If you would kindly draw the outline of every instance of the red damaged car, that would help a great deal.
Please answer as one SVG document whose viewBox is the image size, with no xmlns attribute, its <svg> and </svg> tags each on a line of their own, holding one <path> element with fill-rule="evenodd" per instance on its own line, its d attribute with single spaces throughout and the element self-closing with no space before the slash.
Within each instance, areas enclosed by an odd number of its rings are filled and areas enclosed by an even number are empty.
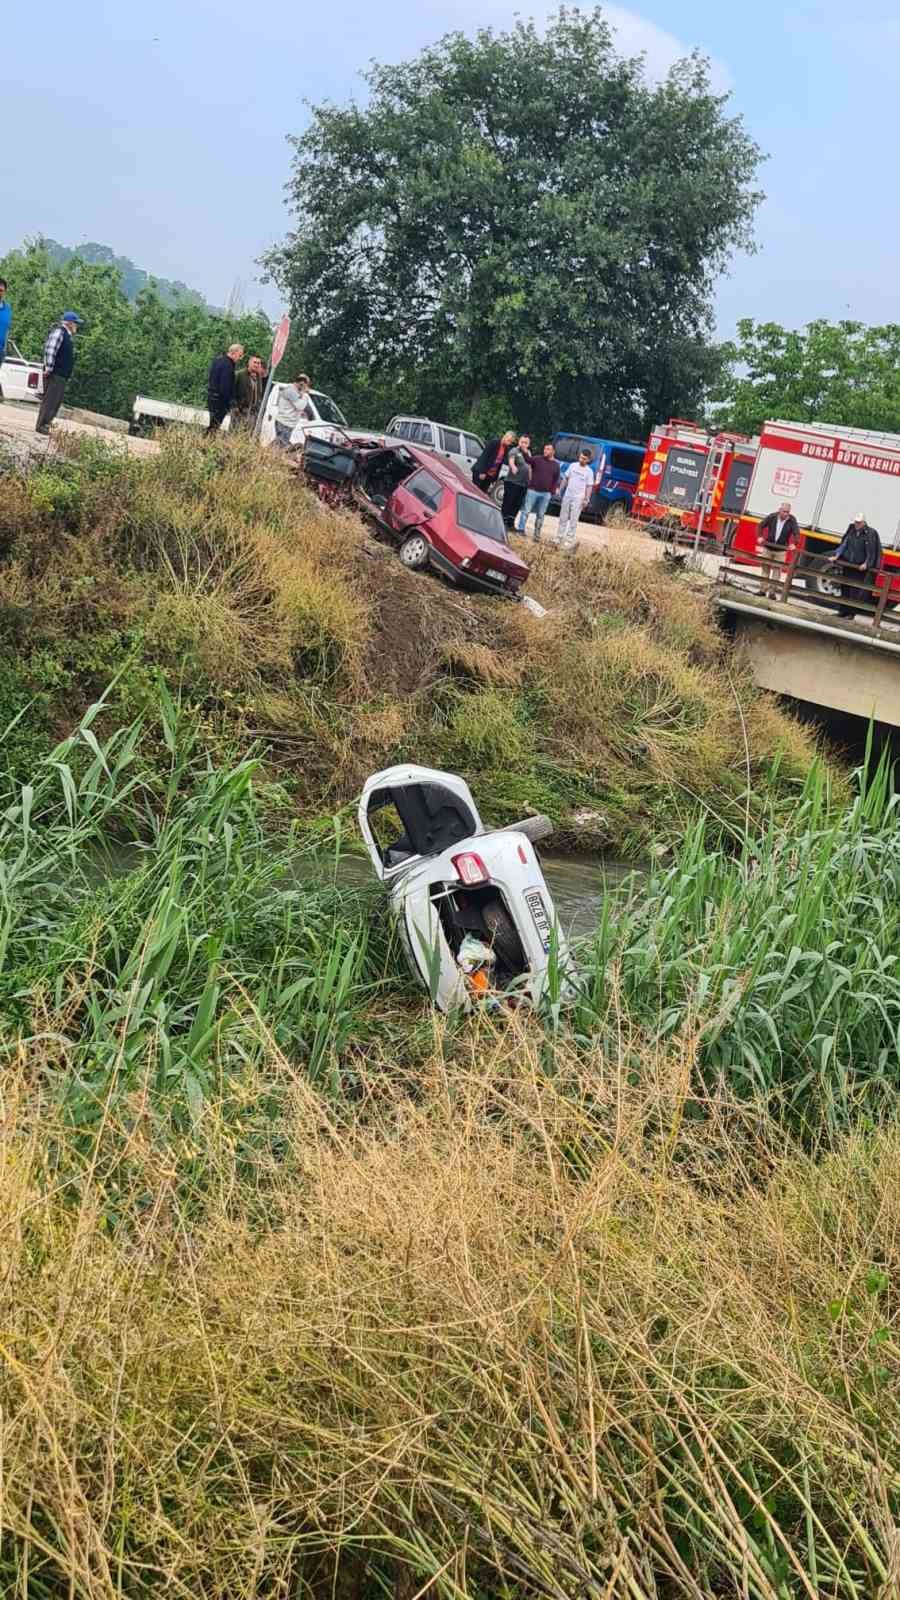
<svg viewBox="0 0 900 1600">
<path fill-rule="evenodd" d="M 514 598 L 529 576 L 529 568 L 510 548 L 499 508 L 452 464 L 424 448 L 380 437 L 337 435 L 331 439 L 307 438 L 301 469 L 314 486 L 324 491 L 323 498 L 352 503 L 399 547 L 400 560 L 410 569 L 432 568 L 459 586 Z"/>
</svg>

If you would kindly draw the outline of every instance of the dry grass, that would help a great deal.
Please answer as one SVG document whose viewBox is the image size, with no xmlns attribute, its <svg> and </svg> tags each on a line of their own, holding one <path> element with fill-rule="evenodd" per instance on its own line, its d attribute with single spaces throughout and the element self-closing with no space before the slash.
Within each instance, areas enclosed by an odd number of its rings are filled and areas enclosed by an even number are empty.
<svg viewBox="0 0 900 1600">
<path fill-rule="evenodd" d="M 246 744 L 259 729 L 279 732 L 267 755 L 307 807 L 340 806 L 353 798 L 378 753 L 390 760 L 454 761 L 486 794 L 488 820 L 506 821 L 529 806 L 549 811 L 566 839 L 569 817 L 586 808 L 609 818 L 608 846 L 636 850 L 683 826 L 671 803 L 672 785 L 687 807 L 699 800 L 734 825 L 744 814 L 745 784 L 768 788 L 773 761 L 782 763 L 774 787 L 787 799 L 816 756 L 814 738 L 758 694 L 715 623 L 705 594 L 663 567 L 584 549 L 573 560 L 530 545 L 531 591 L 550 611 L 540 622 L 523 610 L 410 573 L 349 514 L 335 514 L 299 488 L 282 461 L 245 439 L 204 444 L 171 434 L 158 455 L 138 462 L 75 443 L 26 482 L 11 477 L 0 482 L 0 625 L 26 671 L 33 651 L 35 690 L 45 685 L 48 653 L 64 668 L 58 697 L 63 722 L 84 709 L 126 657 L 137 661 L 146 680 L 156 665 L 209 716 L 217 734 Z M 114 708 L 121 720 L 139 707 L 125 700 Z"/>
<path fill-rule="evenodd" d="M 592 1597 L 884 1597 L 898 1593 L 900 1394 L 894 1277 L 900 1266 L 900 1134 L 850 1137 L 817 1165 L 764 1123 L 724 1101 L 686 1102 L 690 1058 L 642 1058 L 642 1087 L 630 1087 L 633 1045 L 617 1060 L 557 1055 L 549 1078 L 527 1026 L 450 1041 L 437 1031 L 430 1060 L 413 1072 L 371 1059 L 352 1123 L 273 1055 L 265 1079 L 287 1097 L 284 1122 L 273 1130 L 277 1159 L 235 1137 L 235 1105 L 209 1105 L 179 1147 L 163 1147 L 139 1099 L 115 1165 L 107 1160 L 107 1128 L 74 1178 L 63 1132 L 23 1080 L 4 1083 L 0 1202 L 3 1237 L 0 1581 L 4 1595 L 89 1600 L 160 1594 L 238 1600 L 275 1596 Z M 202 1190 L 184 1182 L 202 1148 Z"/>
</svg>

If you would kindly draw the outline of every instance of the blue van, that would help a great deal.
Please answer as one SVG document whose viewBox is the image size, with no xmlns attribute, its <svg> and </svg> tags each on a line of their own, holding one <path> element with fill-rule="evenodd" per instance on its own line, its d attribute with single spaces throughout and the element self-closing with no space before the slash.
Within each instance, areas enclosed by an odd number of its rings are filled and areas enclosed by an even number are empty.
<svg viewBox="0 0 900 1600">
<path fill-rule="evenodd" d="M 580 452 L 586 449 L 591 452 L 591 466 L 595 473 L 602 468 L 599 482 L 586 509 L 586 515 L 595 517 L 600 522 L 629 514 L 645 453 L 644 446 L 570 432 L 558 432 L 552 437 L 563 480 L 570 464 L 576 460 Z"/>
</svg>

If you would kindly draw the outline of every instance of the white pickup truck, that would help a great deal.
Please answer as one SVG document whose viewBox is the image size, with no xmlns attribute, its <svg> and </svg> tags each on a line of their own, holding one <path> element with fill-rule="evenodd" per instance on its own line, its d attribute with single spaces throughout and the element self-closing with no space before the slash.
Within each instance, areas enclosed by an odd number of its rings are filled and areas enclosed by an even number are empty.
<svg viewBox="0 0 900 1600">
<path fill-rule="evenodd" d="M 43 365 L 39 362 L 26 361 L 13 341 L 9 340 L 6 346 L 5 358 L 0 365 L 0 399 L 8 401 L 21 401 L 37 403 L 43 395 Z"/>
<path fill-rule="evenodd" d="M 149 434 L 158 428 L 177 425 L 208 427 L 210 414 L 204 409 L 158 400 L 139 395 L 135 398 L 130 431 L 134 434 Z M 308 432 L 323 432 L 334 426 L 343 431 L 349 426 L 335 402 L 322 391 L 313 390 L 308 394 L 313 416 L 309 423 L 298 425 L 292 436 L 292 443 L 301 443 Z M 260 432 L 260 439 L 263 446 L 271 443 L 275 436 L 274 422 L 281 385 L 274 382 L 269 394 Z M 223 424 L 223 431 L 229 429 L 232 420 L 229 415 Z"/>
</svg>

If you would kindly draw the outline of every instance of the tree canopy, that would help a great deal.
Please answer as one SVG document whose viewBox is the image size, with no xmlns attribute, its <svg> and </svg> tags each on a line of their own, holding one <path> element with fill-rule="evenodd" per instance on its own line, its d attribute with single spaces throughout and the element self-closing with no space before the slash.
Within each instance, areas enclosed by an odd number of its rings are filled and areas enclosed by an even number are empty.
<svg viewBox="0 0 900 1600">
<path fill-rule="evenodd" d="M 196 405 L 205 405 L 207 372 L 211 358 L 236 340 L 267 360 L 273 337 L 268 319 L 259 311 L 227 319 L 193 303 L 164 305 L 152 284 L 131 304 L 122 289 L 118 264 L 91 265 L 76 257 L 55 263 L 39 242 L 0 257 L 0 276 L 7 278 L 13 311 L 11 337 L 27 358 L 38 360 L 49 328 L 65 309 L 74 309 L 85 321 L 78 337 L 75 371 L 66 395 L 70 401 L 108 415 L 129 417 L 136 392 Z"/>
<path fill-rule="evenodd" d="M 303 360 L 319 381 L 340 394 L 360 420 L 384 423 L 384 412 L 412 405 L 476 425 L 483 417 L 641 435 L 659 414 L 696 407 L 719 371 L 719 355 L 709 336 L 713 281 L 736 248 L 750 245 L 759 151 L 710 86 L 707 63 L 696 55 L 676 65 L 661 84 L 649 82 L 641 60 L 619 57 L 603 13 L 562 10 L 542 32 L 526 21 L 505 32 L 453 33 L 405 64 L 372 66 L 365 106 L 315 106 L 309 130 L 295 140 L 289 193 L 296 229 L 265 261 L 305 332 Z"/>
<path fill-rule="evenodd" d="M 900 432 L 900 325 L 870 326 L 850 320 L 833 323 L 823 320 L 812 321 L 802 330 L 788 330 L 773 322 L 759 323 L 747 318 L 738 323 L 738 340 L 724 347 L 725 377 L 716 394 L 715 414 L 722 423 L 755 434 L 767 418 L 827 422 Z"/>
</svg>

